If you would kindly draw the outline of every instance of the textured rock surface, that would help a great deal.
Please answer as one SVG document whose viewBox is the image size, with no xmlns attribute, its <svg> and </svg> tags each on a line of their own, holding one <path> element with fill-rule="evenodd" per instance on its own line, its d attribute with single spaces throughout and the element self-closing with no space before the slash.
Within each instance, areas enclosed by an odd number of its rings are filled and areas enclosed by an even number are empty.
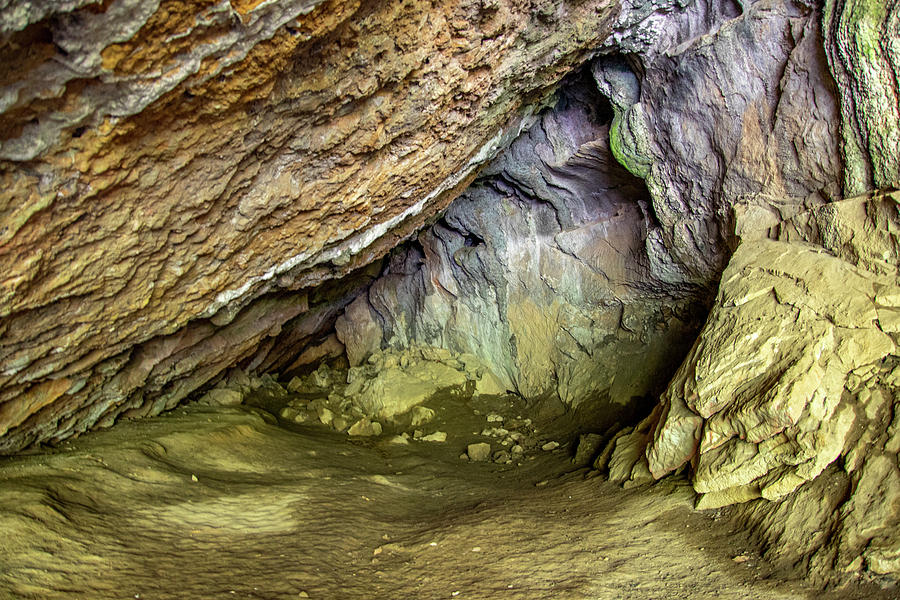
<svg viewBox="0 0 900 600">
<path fill-rule="evenodd" d="M 900 86 L 897 75 L 900 70 L 900 4 L 895 0 L 876 1 L 864 0 L 828 0 L 824 9 L 823 28 L 830 66 L 839 87 L 842 106 L 842 152 L 846 166 L 844 186 L 849 193 L 861 193 L 874 187 L 900 187 Z"/>
<path fill-rule="evenodd" d="M 773 552 L 793 561 L 816 554 L 812 564 L 854 572 L 864 566 L 873 574 L 900 573 L 900 543 L 895 534 L 900 496 L 896 415 L 900 406 L 898 373 L 900 333 L 900 193 L 828 204 L 778 222 L 767 208 L 747 207 L 738 221 L 743 240 L 724 273 L 715 306 L 696 344 L 663 395 L 660 408 L 640 427 L 617 440 L 606 465 L 618 481 L 646 481 L 690 464 L 693 487 L 702 494 L 697 505 L 706 509 L 756 499 L 777 500 L 807 484 L 785 505 L 798 514 L 784 522 L 788 508 L 781 504 L 765 502 L 740 509 L 773 541 Z M 813 483 L 836 460 L 845 474 L 840 477 L 832 467 L 823 484 Z"/>
<path fill-rule="evenodd" d="M 347 349 L 352 358 L 381 344 L 402 347 L 411 341 L 474 353 L 487 361 L 506 384 L 527 397 L 554 396 L 573 406 L 586 398 L 606 397 L 619 406 L 654 390 L 654 379 L 668 376 L 692 334 L 691 308 L 716 284 L 733 246 L 734 206 L 776 204 L 780 214 L 790 214 L 841 197 L 840 112 L 823 46 L 818 9 L 801 2 L 770 0 L 740 5 L 698 1 L 679 11 L 653 10 L 649 3 L 623 11 L 610 44 L 631 54 L 602 56 L 590 65 L 594 82 L 575 81 L 557 107 L 522 135 L 409 251 L 393 255 L 387 271 L 368 291 L 369 308 L 350 329 L 363 332 L 378 320 L 385 331 L 379 341 L 377 331 Z M 646 187 L 614 163 L 614 159 L 646 183 Z M 596 85 L 608 101 L 589 90 Z"/>
<path fill-rule="evenodd" d="M 643 185 L 615 161 L 607 146 L 609 110 L 588 73 L 567 87 L 557 106 L 543 115 L 511 148 L 487 167 L 482 178 L 451 205 L 440 221 L 420 235 L 415 243 L 394 253 L 384 274 L 373 283 L 367 295 L 368 311 L 355 306 L 342 317 L 347 331 L 366 332 L 374 320 L 384 328 L 363 339 L 344 339 L 351 362 L 380 344 L 400 348 L 419 343 L 477 355 L 506 386 L 527 398 L 554 397 L 573 407 L 586 400 L 613 402 L 613 407 L 598 408 L 614 420 L 628 403 L 658 391 L 686 351 L 694 332 L 698 289 L 670 285 L 653 277 L 643 242 L 653 225 Z"/>
<path fill-rule="evenodd" d="M 242 403 L 248 389 L 282 402 L 291 392 L 250 372 L 294 370 L 346 354 L 352 381 L 326 384 L 327 396 L 284 409 L 293 421 L 313 420 L 357 435 L 378 435 L 392 417 L 425 424 L 433 415 L 419 403 L 440 391 L 495 395 L 512 389 L 527 397 L 604 404 L 610 420 L 656 389 L 690 341 L 696 306 L 724 275 L 714 309 L 698 342 L 649 417 L 613 436 L 598 460 L 614 480 L 632 486 L 687 468 L 702 507 L 728 506 L 767 540 L 774 556 L 818 573 L 900 574 L 898 434 L 900 304 L 897 195 L 835 202 L 848 194 L 900 185 L 900 104 L 897 84 L 900 20 L 897 2 L 773 0 L 735 2 L 500 0 L 429 2 L 242 1 L 5 2 L 0 10 L 0 181 L 0 320 L 0 452 L 13 451 L 37 440 L 57 440 L 118 417 L 159 413 L 206 385 L 205 405 Z M 409 347 L 432 346 L 438 360 L 410 361 Z M 473 186 L 447 208 L 497 152 L 512 143 Z M 560 96 L 552 96 L 560 80 L 590 58 Z M 512 460 L 514 439 L 509 448 L 493 454 L 494 462 Z M 379 257 L 415 236 L 381 264 Z"/>
<path fill-rule="evenodd" d="M 295 332 L 309 327 L 287 322 L 310 313 L 302 297 L 270 296 L 246 309 L 248 302 L 270 290 L 303 288 L 372 261 L 449 201 L 475 171 L 515 133 L 522 118 L 546 98 L 559 79 L 608 36 L 616 8 L 610 1 L 480 2 L 344 2 L 304 0 L 269 2 L 14 2 L 0 10 L 4 74 L 0 81 L 0 181 L 0 243 L 2 342 L 0 346 L 0 447 L 8 452 L 37 439 L 61 438 L 130 409 L 151 414 L 175 403 L 226 367 L 254 353 L 284 326 Z"/>
<path fill-rule="evenodd" d="M 773 198 L 803 206 L 829 200 L 841 195 L 842 166 L 838 149 L 839 111 L 822 46 L 818 10 L 804 3 L 787 0 L 765 0 L 739 5 L 728 2 L 696 2 L 683 13 L 670 14 L 662 28 L 667 35 L 639 48 L 640 69 L 633 69 L 620 60 L 598 63 L 594 71 L 615 102 L 616 116 L 610 136 L 614 154 L 635 174 L 645 177 L 659 227 L 648 240 L 654 273 L 663 280 L 714 285 L 728 257 L 732 205 L 750 198 Z"/>
<path fill-rule="evenodd" d="M 0 447 L 9 451 L 39 439 L 58 439 L 123 415 L 153 414 L 173 405 L 238 361 L 259 370 L 293 368 L 342 353 L 341 340 L 376 339 L 374 314 L 365 330 L 322 334 L 377 269 L 326 292 L 295 293 L 373 261 L 444 207 L 483 163 L 520 129 L 564 74 L 594 51 L 629 53 L 596 61 L 592 73 L 612 106 L 611 151 L 633 173 L 647 179 L 649 198 L 614 169 L 605 173 L 604 124 L 561 115 L 558 132 L 533 131 L 487 184 L 468 195 L 518 198 L 522 233 L 559 217 L 559 240 L 518 247 L 519 256 L 542 247 L 551 249 L 525 269 L 568 277 L 564 282 L 525 281 L 511 294 L 517 325 L 492 323 L 481 354 L 497 351 L 501 384 L 533 395 L 548 391 L 571 402 L 618 386 L 624 399 L 648 388 L 609 380 L 618 352 L 590 357 L 602 340 L 585 338 L 587 324 L 602 334 L 646 341 L 664 299 L 695 297 L 714 283 L 727 256 L 732 204 L 741 199 L 776 197 L 801 208 L 841 194 L 839 107 L 826 67 L 857 49 L 841 43 L 859 10 L 828 5 L 824 42 L 817 9 L 801 2 L 624 2 L 549 2 L 346 3 L 297 1 L 202 4 L 116 2 L 102 4 L 17 2 L 3 11 L 3 56 L 18 68 L 0 79 L 3 123 L 0 258 L 5 274 L 0 300 L 3 334 L 0 350 Z M 873 100 L 855 109 L 853 89 L 841 96 L 844 125 L 855 111 L 875 115 Z M 475 341 L 443 340 L 433 330 L 410 338 L 474 351 Z M 575 281 L 589 283 L 554 308 L 548 294 Z M 866 152 L 861 160 L 880 173 L 889 173 L 888 152 Z M 894 25 L 890 14 L 877 16 L 877 39 L 888 39 Z M 884 44 L 870 58 L 881 66 L 893 64 Z M 559 142 L 536 162 L 530 148 Z M 541 357 L 543 344 L 560 344 L 557 357 Z M 555 372 L 551 379 L 525 374 L 533 366 Z M 892 120 L 876 127 L 890 140 Z M 513 164 L 516 160 L 533 165 L 539 176 Z M 551 315 L 532 318 L 545 305 Z"/>
</svg>

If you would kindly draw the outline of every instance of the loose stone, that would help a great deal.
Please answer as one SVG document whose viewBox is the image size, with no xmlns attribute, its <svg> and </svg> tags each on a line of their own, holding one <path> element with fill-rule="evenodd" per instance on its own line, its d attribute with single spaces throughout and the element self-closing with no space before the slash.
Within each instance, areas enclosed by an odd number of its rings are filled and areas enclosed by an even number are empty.
<svg viewBox="0 0 900 600">
<path fill-rule="evenodd" d="M 482 442 L 480 443 L 469 444 L 467 448 L 467 454 L 470 460 L 480 462 L 486 461 L 489 459 L 491 452 L 491 445 L 487 443 Z"/>
</svg>

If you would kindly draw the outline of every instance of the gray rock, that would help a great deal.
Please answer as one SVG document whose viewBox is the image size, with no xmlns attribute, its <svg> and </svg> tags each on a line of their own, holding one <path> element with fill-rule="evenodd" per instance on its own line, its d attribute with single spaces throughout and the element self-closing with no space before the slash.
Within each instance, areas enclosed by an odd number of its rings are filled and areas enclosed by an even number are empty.
<svg viewBox="0 0 900 600">
<path fill-rule="evenodd" d="M 374 314 L 365 296 L 360 296 L 346 308 L 344 313 L 335 324 L 338 339 L 344 344 L 350 365 L 355 366 L 362 364 L 371 354 L 380 348 L 382 339 L 382 331 L 376 322 Z"/>
<path fill-rule="evenodd" d="M 482 442 L 480 443 L 475 443 L 467 445 L 467 455 L 471 461 L 482 462 L 489 460 L 491 456 L 491 445 L 487 443 Z"/>
<path fill-rule="evenodd" d="M 373 422 L 366 418 L 362 418 L 355 423 L 348 429 L 347 433 L 351 436 L 368 437 L 381 435 L 382 431 L 382 425 L 378 422 Z"/>
</svg>

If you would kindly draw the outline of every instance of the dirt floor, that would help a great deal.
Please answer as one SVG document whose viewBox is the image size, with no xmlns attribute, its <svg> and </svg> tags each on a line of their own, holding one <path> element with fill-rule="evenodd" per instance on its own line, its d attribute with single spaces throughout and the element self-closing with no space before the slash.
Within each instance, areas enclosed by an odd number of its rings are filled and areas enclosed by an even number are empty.
<svg viewBox="0 0 900 600">
<path fill-rule="evenodd" d="M 379 598 L 628 599 L 816 599 L 891 598 L 890 590 L 846 589 L 817 593 L 766 563 L 742 533 L 733 531 L 726 517 L 692 510 L 693 495 L 685 482 L 673 478 L 649 488 L 623 490 L 572 466 L 570 446 L 541 450 L 553 438 L 552 431 L 529 431 L 539 445 L 508 465 L 461 459 L 468 443 L 497 440 L 482 434 L 491 408 L 510 422 L 523 409 L 513 402 L 488 408 L 450 401 L 435 404 L 436 418 L 422 433 L 447 432 L 446 442 L 388 440 L 394 431 L 377 438 L 352 438 L 317 425 L 291 425 L 256 407 L 208 408 L 192 406 L 158 418 L 123 424 L 54 449 L 0 462 L 0 598 L 89 600 L 112 599 L 375 599 Z"/>
</svg>

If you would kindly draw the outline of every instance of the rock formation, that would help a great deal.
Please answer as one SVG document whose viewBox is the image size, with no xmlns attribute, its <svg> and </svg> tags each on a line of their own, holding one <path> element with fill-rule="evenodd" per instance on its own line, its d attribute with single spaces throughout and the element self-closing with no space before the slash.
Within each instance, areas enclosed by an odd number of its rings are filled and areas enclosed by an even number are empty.
<svg viewBox="0 0 900 600">
<path fill-rule="evenodd" d="M 383 345 L 402 349 L 416 343 L 479 356 L 507 388 L 527 398 L 555 398 L 572 407 L 591 400 L 592 410 L 608 414 L 611 422 L 628 412 L 625 407 L 658 392 L 688 348 L 702 307 L 698 286 L 675 285 L 655 278 L 644 240 L 650 231 L 657 231 L 643 183 L 615 162 L 608 145 L 610 112 L 589 72 L 568 83 L 554 109 L 546 112 L 482 173 L 481 179 L 455 201 L 438 222 L 418 236 L 416 242 L 393 253 L 383 273 L 338 322 L 338 334 L 353 364 Z"/>
<path fill-rule="evenodd" d="M 688 464 L 700 508 L 713 508 L 763 497 L 766 501 L 739 510 L 757 518 L 769 511 L 784 514 L 790 508 L 795 514 L 787 522 L 773 519 L 762 528 L 772 539 L 792 531 L 772 546 L 773 553 L 793 559 L 814 554 L 820 577 L 832 567 L 885 574 L 900 572 L 900 543 L 895 534 L 900 496 L 900 427 L 896 405 L 900 398 L 900 193 L 831 203 L 778 222 L 767 210 L 752 206 L 738 222 L 742 240 L 724 273 L 715 305 L 695 345 L 669 385 L 654 413 L 632 431 L 618 436 L 599 466 L 608 469 L 613 480 L 634 483 L 659 478 Z M 842 480 L 838 485 L 809 486 L 835 463 L 825 480 Z M 799 489 L 798 498 L 774 503 Z"/>
<path fill-rule="evenodd" d="M 0 368 L 0 449 L 11 451 L 37 440 L 60 439 L 123 414 L 151 414 L 172 406 L 286 327 L 298 337 L 333 317 L 342 302 L 333 298 L 317 312 L 305 295 L 276 295 L 275 290 L 301 290 L 374 261 L 450 201 L 551 93 L 559 80 L 609 36 L 618 7 L 609 1 L 547 2 L 328 2 L 309 0 L 262 2 L 12 2 L 2 8 L 3 63 L 2 119 L 2 271 Z"/>
<path fill-rule="evenodd" d="M 897 378 L 900 301 L 897 194 L 900 183 L 900 5 L 894 0 L 768 0 L 721 2 L 710 0 L 451 0 L 446 2 L 306 0 L 183 2 L 9 0 L 0 7 L 0 121 L 0 268 L 0 453 L 61 439 L 119 419 L 160 413 L 200 390 L 208 403 L 233 404 L 244 371 L 292 373 L 338 357 L 370 383 L 356 395 L 369 400 L 356 433 L 375 431 L 374 416 L 390 417 L 383 390 L 404 387 L 413 400 L 442 387 L 431 380 L 437 369 L 470 394 L 474 385 L 601 411 L 606 425 L 650 412 L 640 423 L 617 432 L 594 463 L 630 486 L 683 470 L 699 495 L 699 507 L 730 507 L 783 559 L 826 574 L 900 574 Z M 474 370 L 452 357 L 432 369 L 379 372 L 388 360 L 415 351 L 471 357 Z M 695 343 L 692 339 L 713 296 L 712 309 Z"/>
</svg>

